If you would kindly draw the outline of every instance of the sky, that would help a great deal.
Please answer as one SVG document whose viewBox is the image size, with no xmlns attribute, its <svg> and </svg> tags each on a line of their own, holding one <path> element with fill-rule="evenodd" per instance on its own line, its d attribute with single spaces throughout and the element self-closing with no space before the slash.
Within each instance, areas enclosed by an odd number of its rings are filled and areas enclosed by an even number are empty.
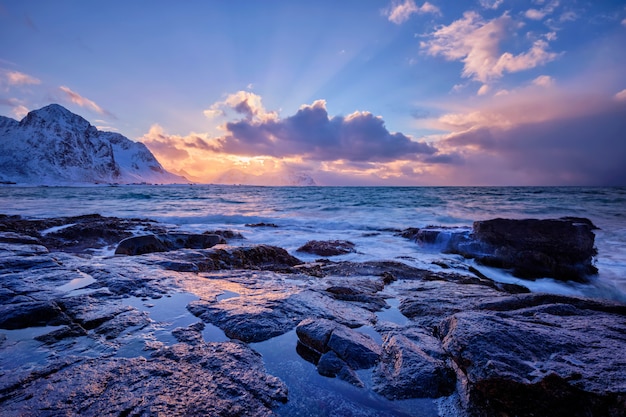
<svg viewBox="0 0 626 417">
<path fill-rule="evenodd" d="M 165 1 L 0 0 L 0 114 L 20 120 L 28 112 L 56 102 L 103 130 L 114 131 L 146 144 L 166 169 L 199 182 L 247 182 L 277 185 L 296 175 L 310 176 L 318 185 L 626 185 L 626 1 L 507 0 L 431 1 L 414 0 L 218 1 L 209 0 Z"/>
</svg>

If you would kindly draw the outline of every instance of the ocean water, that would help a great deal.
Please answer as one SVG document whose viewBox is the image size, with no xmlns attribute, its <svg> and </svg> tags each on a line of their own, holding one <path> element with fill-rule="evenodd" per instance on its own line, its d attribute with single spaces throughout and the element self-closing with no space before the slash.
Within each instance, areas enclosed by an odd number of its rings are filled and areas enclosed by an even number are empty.
<svg viewBox="0 0 626 417">
<path fill-rule="evenodd" d="M 264 243 L 279 246 L 305 261 L 315 260 L 316 256 L 295 251 L 308 240 L 342 239 L 354 242 L 358 252 L 333 258 L 337 260 L 365 261 L 370 260 L 400 260 L 415 266 L 437 270 L 431 261 L 455 256 L 442 254 L 437 246 L 422 246 L 396 235 L 397 231 L 410 227 L 441 226 L 469 228 L 473 221 L 495 218 L 556 218 L 566 216 L 588 217 L 601 229 L 595 231 L 598 254 L 595 261 L 600 273 L 588 284 L 561 283 L 550 279 L 520 280 L 501 270 L 474 265 L 489 277 L 500 281 L 521 283 L 535 291 L 613 299 L 626 302 L 626 187 L 303 187 L 274 187 L 195 185 L 155 186 L 139 186 L 49 187 L 0 186 L 0 214 L 17 214 L 29 218 L 68 216 L 96 213 L 107 216 L 150 218 L 184 231 L 197 232 L 219 229 L 228 229 L 242 233 L 246 240 L 232 240 L 232 244 Z M 260 223 L 274 224 L 278 227 L 251 227 L 246 225 Z"/>
</svg>

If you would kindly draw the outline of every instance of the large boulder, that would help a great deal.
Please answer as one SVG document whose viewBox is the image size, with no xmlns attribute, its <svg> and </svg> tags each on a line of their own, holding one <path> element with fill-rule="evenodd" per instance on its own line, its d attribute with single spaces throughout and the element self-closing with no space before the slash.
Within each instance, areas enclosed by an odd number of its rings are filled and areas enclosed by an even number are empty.
<svg viewBox="0 0 626 417">
<path fill-rule="evenodd" d="M 472 415 L 481 416 L 504 415 L 529 416 L 545 415 L 556 416 L 622 416 L 626 407 L 626 361 L 623 356 L 626 345 L 626 309 L 624 305 L 574 298 L 536 294 L 525 294 L 484 304 L 481 310 L 459 312 L 445 319 L 439 327 L 444 349 L 456 364 L 460 378 L 467 390 L 467 405 Z"/>
<path fill-rule="evenodd" d="M 595 236 L 592 231 L 593 225 L 586 219 L 563 218 L 565 219 L 548 219 L 544 220 L 530 219 L 521 220 L 497 219 L 475 222 L 473 234 L 475 240 L 485 244 L 485 253 L 477 256 L 477 260 L 485 264 L 505 268 L 512 268 L 515 276 L 529 278 L 551 277 L 562 280 L 584 280 L 589 275 L 597 273 L 597 269 L 592 264 L 592 258 L 597 253 L 594 247 Z"/>
<path fill-rule="evenodd" d="M 375 389 L 378 393 L 390 399 L 425 398 L 435 398 L 452 394 L 456 386 L 456 377 L 453 370 L 449 367 L 443 359 L 443 350 L 434 355 L 420 343 L 398 334 L 389 336 L 383 344 L 383 352 L 381 360 L 374 373 Z M 431 340 L 428 346 L 436 345 Z"/>
<path fill-rule="evenodd" d="M 224 242 L 223 238 L 220 235 L 206 234 L 169 233 L 167 234 L 157 234 L 128 237 L 120 242 L 115 251 L 115 255 L 138 255 L 156 252 L 163 252 L 185 248 L 196 249 L 203 249 L 211 247 Z"/>
<path fill-rule="evenodd" d="M 354 385 L 363 386 L 354 370 L 371 368 L 377 363 L 382 352 L 381 347 L 369 336 L 330 320 L 307 318 L 296 327 L 296 333 L 299 339 L 299 344 L 304 345 L 306 349 L 300 348 L 299 352 L 304 351 L 308 355 L 304 358 L 309 361 L 312 357 L 317 366 L 318 372 L 322 375 L 332 377 L 338 376 Z"/>
<path fill-rule="evenodd" d="M 595 236 L 593 232 L 595 227 L 589 219 L 566 217 L 559 219 L 494 219 L 474 222 L 472 231 L 462 228 L 443 228 L 429 227 L 422 229 L 411 228 L 404 231 L 401 235 L 423 245 L 435 246 L 445 253 L 460 254 L 467 258 L 473 258 L 482 264 L 511 270 L 514 276 L 530 279 L 549 277 L 561 280 L 586 281 L 590 275 L 597 274 L 597 269 L 593 264 L 593 258 L 597 253 L 594 244 Z"/>
<path fill-rule="evenodd" d="M 314 254 L 321 256 L 336 256 L 355 252 L 355 244 L 349 241 L 339 240 L 322 241 L 312 240 L 304 244 L 304 245 L 297 249 L 298 252 L 304 252 Z"/>
</svg>

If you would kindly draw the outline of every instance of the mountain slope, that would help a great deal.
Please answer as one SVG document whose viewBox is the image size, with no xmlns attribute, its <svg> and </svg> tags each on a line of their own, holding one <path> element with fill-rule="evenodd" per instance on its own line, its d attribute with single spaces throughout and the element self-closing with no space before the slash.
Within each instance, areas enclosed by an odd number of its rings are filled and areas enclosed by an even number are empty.
<svg viewBox="0 0 626 417">
<path fill-rule="evenodd" d="M 56 104 L 52 104 L 38 110 L 32 111 L 20 121 L 0 116 L 0 181 L 33 184 L 133 183 L 188 183 L 186 179 L 166 171 L 147 148 L 144 144 L 133 141 L 117 133 L 100 131 L 83 118 Z"/>
</svg>

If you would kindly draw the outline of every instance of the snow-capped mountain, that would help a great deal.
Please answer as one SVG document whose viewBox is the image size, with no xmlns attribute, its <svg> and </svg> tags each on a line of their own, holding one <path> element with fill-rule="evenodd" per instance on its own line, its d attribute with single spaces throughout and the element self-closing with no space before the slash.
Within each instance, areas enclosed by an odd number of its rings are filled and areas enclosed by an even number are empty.
<svg viewBox="0 0 626 417">
<path fill-rule="evenodd" d="M 0 116 L 0 181 L 30 184 L 50 184 L 119 183 L 189 183 L 186 179 L 166 171 L 144 144 L 132 141 L 118 133 L 100 131 L 86 120 L 57 104 L 52 104 L 37 110 L 32 111 L 20 121 Z"/>
</svg>

